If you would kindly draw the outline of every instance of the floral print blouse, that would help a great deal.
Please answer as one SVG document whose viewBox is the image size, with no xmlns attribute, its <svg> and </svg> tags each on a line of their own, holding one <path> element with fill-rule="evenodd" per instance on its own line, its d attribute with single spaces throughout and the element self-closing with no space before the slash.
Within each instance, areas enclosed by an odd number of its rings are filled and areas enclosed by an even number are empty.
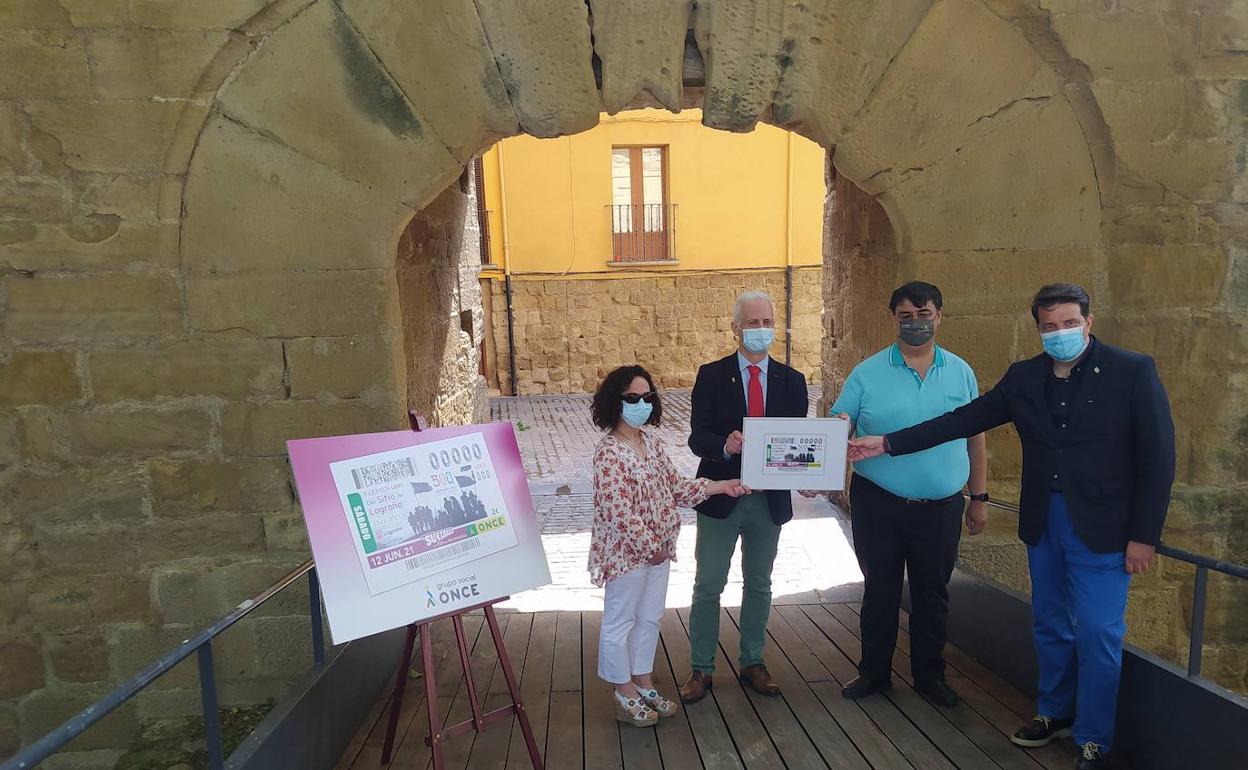
<svg viewBox="0 0 1248 770">
<path fill-rule="evenodd" d="M 674 561 L 676 557 L 676 543 L 680 525 L 679 507 L 690 508 L 706 499 L 709 480 L 684 478 L 677 470 L 658 439 L 645 431 L 641 432 L 647 456 L 644 460 L 623 440 L 609 434 L 598 443 L 593 460 L 594 476 L 594 514 L 588 567 L 593 585 L 600 586 L 646 564 L 656 552 L 663 551 Z"/>
</svg>

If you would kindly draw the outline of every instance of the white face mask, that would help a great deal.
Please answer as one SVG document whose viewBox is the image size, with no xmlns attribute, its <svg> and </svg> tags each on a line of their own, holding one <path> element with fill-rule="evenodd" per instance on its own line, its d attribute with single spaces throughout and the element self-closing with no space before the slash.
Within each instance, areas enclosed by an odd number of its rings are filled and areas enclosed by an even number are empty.
<svg viewBox="0 0 1248 770">
<path fill-rule="evenodd" d="M 763 328 L 746 328 L 742 329 L 742 342 L 744 347 L 749 351 L 753 353 L 762 353 L 768 350 L 768 349 L 774 341 L 775 333 L 773 328 L 761 327 Z"/>
<path fill-rule="evenodd" d="M 648 422 L 653 412 L 653 405 L 644 401 L 639 401 L 638 403 L 632 404 L 625 402 L 622 406 L 622 419 L 629 425 L 634 428 L 640 428 Z"/>
<path fill-rule="evenodd" d="M 1051 357 L 1060 362 L 1067 362 L 1074 361 L 1082 355 L 1087 346 L 1087 340 L 1084 336 L 1085 326 L 1076 328 L 1056 330 L 1051 332 L 1042 333 L 1041 338 L 1044 349 Z"/>
</svg>

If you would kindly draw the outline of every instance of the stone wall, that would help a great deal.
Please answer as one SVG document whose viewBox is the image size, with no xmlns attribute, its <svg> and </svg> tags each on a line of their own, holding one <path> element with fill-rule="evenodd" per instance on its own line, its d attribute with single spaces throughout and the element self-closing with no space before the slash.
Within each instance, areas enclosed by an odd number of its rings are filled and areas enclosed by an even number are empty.
<svg viewBox="0 0 1248 770">
<path fill-rule="evenodd" d="M 426 413 L 435 425 L 486 419 L 489 408 L 473 342 L 483 338 L 473 193 L 465 176 L 420 211 L 376 208 L 340 175 L 304 176 L 277 170 L 285 151 L 220 116 L 195 156 L 204 165 L 223 146 L 248 148 L 247 163 L 222 168 L 228 178 L 182 190 L 188 170 L 169 159 L 188 154 L 203 125 L 172 119 L 202 113 L 196 90 L 202 46 L 211 54 L 234 33 L 216 28 L 187 32 L 160 25 L 236 25 L 241 3 L 187 18 L 185 10 L 137 29 L 97 8 L 82 23 L 6 7 L 0 21 L 61 27 L 0 34 L 0 82 L 12 73 L 13 57 L 33 57 L 35 68 L 60 67 L 58 79 L 29 82 L 30 93 L 0 84 L 0 609 L 0 757 L 35 739 L 310 556 L 284 450 L 288 438 L 403 428 L 408 407 Z M 276 697 L 310 665 L 306 588 L 301 583 L 221 637 L 216 647 L 216 670 L 223 704 L 257 703 Z M 199 714 L 199 689 L 192 659 L 73 744 L 84 766 L 108 767 L 146 720 Z M 364 224 L 377 253 L 377 269 L 316 271 L 318 247 L 336 256 L 341 240 L 318 243 L 280 225 L 280 213 L 264 190 L 284 196 L 283 185 L 327 187 L 343 197 L 322 213 L 339 231 Z M 228 228 L 199 228 L 179 221 L 184 210 L 233 218 Z M 268 232 L 264 245 L 244 255 L 236 251 L 239 232 Z"/>
<path fill-rule="evenodd" d="M 476 276 L 476 235 L 464 229 L 465 214 L 474 210 L 471 195 L 454 186 L 410 222 L 398 243 L 397 269 L 386 272 L 402 289 L 403 324 L 377 335 L 265 336 L 183 329 L 188 320 L 180 301 L 169 304 L 169 324 L 156 330 L 143 326 L 145 295 L 133 287 L 154 284 L 161 274 L 8 272 L 7 277 L 10 352 L 0 374 L 0 412 L 5 430 L 3 604 L 0 682 L 0 755 L 34 739 L 307 558 L 307 544 L 285 457 L 285 439 L 404 427 L 405 407 L 423 411 L 436 426 L 488 418 L 488 403 L 472 340 L 484 332 Z M 309 665 L 306 590 L 300 585 L 223 636 L 217 647 L 217 672 L 223 704 L 256 703 L 276 696 Z M 199 714 L 199 691 L 192 663 L 184 664 L 75 745 L 99 750 L 102 763 L 148 719 Z M 396 400 L 392 363 L 401 344 L 408 364 L 408 398 Z M 256 321 L 281 327 L 282 303 L 250 311 Z M 344 298 L 329 285 L 315 301 L 346 308 Z M 50 318 L 79 326 L 72 337 Z M 134 310 L 121 312 L 117 302 L 134 303 Z"/>
<path fill-rule="evenodd" d="M 1048 2 L 1050 23 L 1072 61 L 1083 67 L 1112 139 L 1113 175 L 1102 185 L 1104 260 L 1099 333 L 1107 339 L 1154 355 L 1171 397 L 1178 434 L 1179 483 L 1164 538 L 1169 544 L 1218 557 L 1248 563 L 1247 446 L 1243 425 L 1248 424 L 1248 332 L 1248 285 L 1243 281 L 1248 263 L 1248 189 L 1245 160 L 1248 149 L 1248 11 L 1241 3 L 1198 0 L 1194 2 L 1119 3 L 1110 11 L 1074 2 Z M 1248 690 L 1248 588 L 1241 581 L 1212 579 L 1204 665 L 1207 676 L 1243 692 Z M 1184 659 L 1192 593 L 1192 569 L 1164 561 L 1162 571 L 1139 582 L 1151 592 L 1148 602 L 1132 602 L 1135 636 L 1176 659 Z M 1117 33 L 1115 44 L 1106 44 L 1107 34 Z"/>
<path fill-rule="evenodd" d="M 855 365 L 891 342 L 894 331 L 887 305 L 897 284 L 897 253 L 891 222 L 880 204 L 837 171 L 831 153 L 827 159 L 824 234 L 825 265 L 822 289 L 826 304 L 821 351 L 823 366 L 823 403 L 819 406 L 822 414 L 835 401 L 847 377 Z"/>
<path fill-rule="evenodd" d="M 779 360 L 784 360 L 785 270 L 755 270 L 725 272 L 685 272 L 662 275 L 600 279 L 565 279 L 531 276 L 513 277 L 513 307 L 517 378 L 521 394 L 593 392 L 603 377 L 615 367 L 636 362 L 652 373 L 660 387 L 691 388 L 699 366 L 736 349 L 730 325 L 736 296 L 747 289 L 770 292 L 776 307 L 777 339 L 770 352 Z M 819 382 L 822 308 L 820 267 L 793 270 L 792 347 L 789 362 L 812 382 Z M 503 393 L 512 394 L 507 332 L 506 302 L 503 281 L 487 279 L 493 341 L 486 356 L 494 387 Z"/>
<path fill-rule="evenodd" d="M 479 226 L 476 214 L 475 182 L 471 173 L 464 173 L 456 183 L 413 218 L 398 242 L 397 264 L 403 335 L 405 342 L 407 405 L 428 417 L 432 425 L 450 425 L 489 421 L 488 385 L 481 375 L 478 349 L 487 332 L 487 320 L 483 311 L 479 277 Z"/>
<path fill-rule="evenodd" d="M 984 381 L 1035 346 L 1023 305 L 1037 284 L 1051 276 L 1086 281 L 1097 297 L 1101 335 L 1156 354 L 1180 423 L 1182 480 L 1167 539 L 1218 556 L 1246 558 L 1245 462 L 1248 193 L 1244 183 L 1248 17 L 1230 0 L 847 0 L 834 4 L 668 0 L 434 0 L 437 10 L 405 0 L 29 1 L 0 3 L 0 579 L 0 752 L 28 740 L 307 554 L 282 452 L 289 437 L 401 427 L 408 399 L 448 422 L 472 414 L 465 391 L 474 370 L 464 346 L 479 340 L 470 270 L 411 271 L 401 291 L 396 246 L 413 213 L 431 205 L 491 141 L 523 131 L 542 138 L 588 129 L 605 106 L 701 104 L 706 126 L 741 131 L 765 119 L 835 148 L 836 169 L 878 202 L 893 228 L 899 275 L 922 275 L 945 287 L 953 309 L 945 341 L 971 353 Z M 1190 597 L 1190 575 L 1166 563 L 1132 600 L 1134 637 L 1171 653 L 1181 649 Z M 300 621 L 279 611 L 230 643 L 239 662 L 221 672 L 227 698 L 245 699 L 263 688 L 271 651 L 299 648 Z M 1210 621 L 1209 671 L 1222 683 L 1244 685 L 1245 595 L 1215 585 Z M 139 717 L 192 708 L 189 676 L 182 672 L 74 747 L 104 746 L 132 734 Z M 680 66 L 690 15 L 704 69 L 697 88 L 685 89 Z M 1017 584 L 1023 579 L 1017 560 L 982 557 L 980 565 Z M 445 325 L 419 325 L 420 307 L 434 308 Z M 450 232 L 451 210 L 423 232 Z M 872 309 L 880 287 L 862 287 Z"/>
<path fill-rule="evenodd" d="M 1027 305 L 1036 287 L 1056 279 L 1083 283 L 1093 295 L 1096 332 L 1105 341 L 1153 354 L 1171 397 L 1178 434 L 1178 484 L 1163 540 L 1171 545 L 1239 562 L 1248 561 L 1248 509 L 1244 505 L 1248 396 L 1243 371 L 1248 359 L 1248 285 L 1242 279 L 1248 254 L 1248 196 L 1244 159 L 1248 146 L 1248 16 L 1217 1 L 1088 3 L 1063 0 L 997 0 L 987 5 L 1021 32 L 1052 69 L 1087 138 L 1101 213 L 1096 239 L 1055 248 L 930 249 L 901 237 L 895 249 L 894 273 L 879 264 L 888 251 L 879 217 L 890 206 L 891 191 L 882 192 L 873 207 L 860 191 L 829 211 L 830 238 L 853 228 L 877 234 L 879 259 L 861 259 L 870 249 L 828 249 L 828 276 L 846 276 L 855 289 L 828 284 L 830 318 L 861 318 L 861 304 L 876 304 L 875 281 L 929 280 L 943 288 L 948 315 L 941 342 L 969 359 L 987 388 L 1011 362 L 1040 352 Z M 1164 558 L 1157 569 L 1134 581 L 1129 611 L 1129 640 L 1174 661 L 1185 662 L 1192 601 L 1192 569 Z M 1206 676 L 1242 692 L 1248 688 L 1248 589 L 1230 579 L 1212 579 L 1204 656 Z M 1028 589 L 1024 551 L 1014 538 L 1012 515 L 998 513 L 986 535 L 963 542 L 963 559 L 982 572 L 1018 589 Z M 1011 428 L 989 434 L 993 495 L 1016 499 L 1019 449 Z M 853 324 L 840 332 L 829 323 L 825 355 L 826 392 L 831 395 L 858 351 Z M 903 234 L 909 226 L 893 216 L 892 229 Z M 1068 226 L 1054 220 L 1053 233 L 1068 232 Z"/>
</svg>

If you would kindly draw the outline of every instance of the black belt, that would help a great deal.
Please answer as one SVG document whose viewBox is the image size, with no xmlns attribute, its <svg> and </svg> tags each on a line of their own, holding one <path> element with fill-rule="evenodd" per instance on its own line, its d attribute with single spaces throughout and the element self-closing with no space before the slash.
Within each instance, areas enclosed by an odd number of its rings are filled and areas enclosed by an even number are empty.
<svg viewBox="0 0 1248 770">
<path fill-rule="evenodd" d="M 911 498 L 904 498 L 894 495 L 895 498 L 909 505 L 922 506 L 936 506 L 945 505 L 957 500 L 962 500 L 962 495 L 958 493 L 945 498 L 935 499 Z"/>
<path fill-rule="evenodd" d="M 894 494 L 859 474 L 854 474 L 854 483 L 861 481 L 885 495 L 907 505 L 918 506 L 939 506 L 948 504 L 956 500 L 962 500 L 962 494 L 958 492 L 944 498 L 935 499 L 903 497 Z"/>
</svg>

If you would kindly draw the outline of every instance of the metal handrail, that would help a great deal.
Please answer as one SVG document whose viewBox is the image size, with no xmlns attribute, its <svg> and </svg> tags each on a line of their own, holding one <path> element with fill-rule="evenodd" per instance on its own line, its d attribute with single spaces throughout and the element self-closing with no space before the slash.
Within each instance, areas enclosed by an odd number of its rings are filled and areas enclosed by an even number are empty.
<svg viewBox="0 0 1248 770">
<path fill-rule="evenodd" d="M 219 770 L 224 767 L 224 760 L 211 644 L 214 639 L 303 576 L 307 574 L 314 667 L 324 666 L 325 657 L 319 585 L 313 561 L 309 559 L 256 596 L 241 603 L 232 611 L 193 637 L 185 641 L 112 691 L 0 765 L 0 770 L 26 770 L 43 761 L 153 683 L 194 652 L 198 659 L 209 768 Z M 1192 629 L 1189 635 L 1188 677 L 1200 677 L 1202 656 L 1208 572 L 1212 570 L 1242 579 L 1248 579 L 1248 566 L 1219 560 L 1162 544 L 1157 547 L 1158 554 L 1196 566 Z M 1018 515 L 1018 506 L 990 498 L 988 505 Z"/>
<path fill-rule="evenodd" d="M 1157 554 L 1179 561 L 1191 564 L 1196 568 L 1192 612 L 1192 625 L 1189 634 L 1189 649 L 1188 672 L 1189 677 L 1197 677 L 1201 676 L 1208 579 L 1208 572 L 1211 570 L 1237 578 L 1248 580 L 1248 566 L 1236 563 L 1216 559 L 1160 543 L 1156 548 Z M 990 498 L 987 505 L 1016 514 L 1020 513 L 1018 506 Z"/>
<path fill-rule="evenodd" d="M 260 594 L 239 604 L 235 609 L 193 637 L 185 641 L 124 683 L 0 765 L 0 770 L 26 770 L 43 761 L 153 683 L 193 653 L 197 655 L 201 687 L 201 701 L 204 717 L 209 769 L 218 770 L 224 767 L 221 730 L 217 705 L 217 692 L 213 666 L 212 641 L 219 635 L 305 575 L 308 579 L 313 661 L 315 667 L 323 666 L 325 659 L 324 640 L 321 613 L 319 583 L 312 559 L 308 560 L 280 579 Z"/>
</svg>

